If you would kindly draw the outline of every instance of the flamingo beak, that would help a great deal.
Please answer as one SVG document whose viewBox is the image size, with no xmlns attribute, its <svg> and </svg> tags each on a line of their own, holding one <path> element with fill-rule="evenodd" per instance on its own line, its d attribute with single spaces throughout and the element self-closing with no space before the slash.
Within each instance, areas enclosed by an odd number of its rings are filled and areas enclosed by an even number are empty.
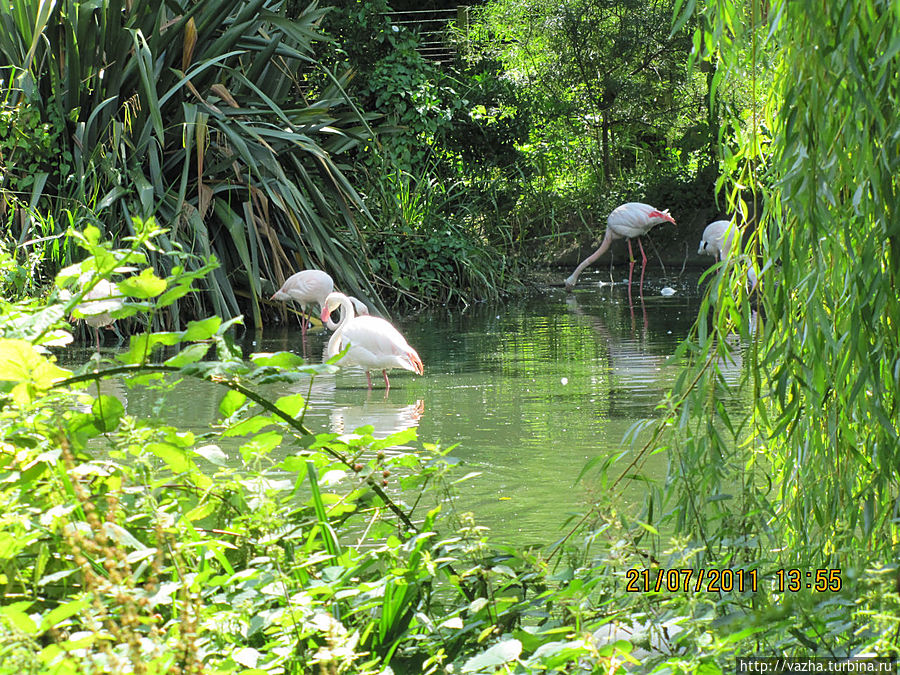
<svg viewBox="0 0 900 675">
<path fill-rule="evenodd" d="M 327 305 L 323 307 L 320 318 L 322 322 L 325 322 L 329 320 L 330 316 L 330 310 Z"/>
</svg>

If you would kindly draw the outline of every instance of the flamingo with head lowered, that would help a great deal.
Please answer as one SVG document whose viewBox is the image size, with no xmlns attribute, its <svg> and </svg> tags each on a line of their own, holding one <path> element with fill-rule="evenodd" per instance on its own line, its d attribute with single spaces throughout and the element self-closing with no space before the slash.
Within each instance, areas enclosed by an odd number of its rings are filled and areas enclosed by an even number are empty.
<svg viewBox="0 0 900 675">
<path fill-rule="evenodd" d="M 93 329 L 96 349 L 99 354 L 100 348 L 100 336 L 99 329 L 113 325 L 115 320 L 110 314 L 125 306 L 125 298 L 116 284 L 106 279 L 101 278 L 95 282 L 91 288 L 83 294 L 81 301 L 74 309 L 73 318 L 81 318 Z M 88 284 L 92 279 L 90 274 L 82 274 L 79 281 L 82 287 Z M 72 296 L 71 292 L 66 289 L 60 292 L 60 298 L 67 302 Z"/>
<path fill-rule="evenodd" d="M 578 265 L 574 271 L 565 281 L 566 290 L 570 291 L 575 285 L 579 276 L 585 268 L 594 262 L 607 251 L 613 240 L 625 237 L 628 243 L 630 261 L 629 276 L 629 299 L 635 261 L 631 245 L 631 239 L 637 238 L 642 258 L 640 289 L 641 296 L 645 268 L 647 258 L 639 238 L 646 234 L 656 225 L 667 221 L 675 224 L 675 220 L 669 213 L 668 209 L 661 211 L 652 206 L 642 203 L 630 202 L 621 205 L 612 211 L 608 217 L 606 233 L 598 249 Z"/>
<path fill-rule="evenodd" d="M 735 231 L 739 231 L 736 224 L 732 225 L 732 220 L 718 220 L 708 224 L 704 230 L 698 250 L 698 254 L 706 254 L 712 256 L 718 262 L 725 260 L 729 257 L 735 236 Z M 758 279 L 755 271 L 748 257 L 740 253 L 740 244 L 738 250 L 737 258 L 747 264 L 747 280 L 748 288 L 751 292 L 756 288 Z M 740 234 L 738 234 L 738 242 L 740 242 Z"/>
<path fill-rule="evenodd" d="M 273 294 L 270 299 L 283 302 L 294 301 L 301 305 L 301 331 L 304 344 L 307 330 L 307 307 L 312 306 L 324 307 L 325 298 L 334 290 L 334 283 L 332 277 L 325 272 L 318 270 L 303 270 L 294 274 L 287 279 L 278 291 Z M 369 313 L 367 306 L 355 297 L 349 296 L 357 315 L 365 315 Z M 331 330 L 335 330 L 336 325 L 329 320 L 326 325 Z"/>
<path fill-rule="evenodd" d="M 736 227 L 729 228 L 731 220 L 718 220 L 708 224 L 704 230 L 698 250 L 698 254 L 712 255 L 717 262 L 722 260 L 728 256 L 730 251 Z"/>
<path fill-rule="evenodd" d="M 400 332 L 390 323 L 382 318 L 370 316 L 356 316 L 350 298 L 344 294 L 333 292 L 328 295 L 324 302 L 321 318 L 323 322 L 329 321 L 331 312 L 340 306 L 341 318 L 328 344 L 326 354 L 329 359 L 347 348 L 347 352 L 341 361 L 343 363 L 362 366 L 366 370 L 368 389 L 372 388 L 370 370 L 377 369 L 382 370 L 387 393 L 390 387 L 387 371 L 393 368 L 402 368 L 422 375 L 424 371 L 423 363 L 416 351 L 410 346 Z"/>
</svg>

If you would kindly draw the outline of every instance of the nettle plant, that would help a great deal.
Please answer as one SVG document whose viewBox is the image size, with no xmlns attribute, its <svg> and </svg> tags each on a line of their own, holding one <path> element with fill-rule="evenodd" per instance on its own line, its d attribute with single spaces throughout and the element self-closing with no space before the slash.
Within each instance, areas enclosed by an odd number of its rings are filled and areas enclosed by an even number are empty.
<svg viewBox="0 0 900 675">
<path fill-rule="evenodd" d="M 492 575 L 472 557 L 486 555 L 478 528 L 467 527 L 445 539 L 435 534 L 436 502 L 425 490 L 440 484 L 449 463 L 440 448 L 426 444 L 412 455 L 392 448 L 415 439 L 414 429 L 377 441 L 366 427 L 349 436 L 311 433 L 303 424 L 306 397 L 295 393 L 270 400 L 255 391 L 260 385 L 306 383 L 337 368 L 331 363 L 309 365 L 293 353 L 253 354 L 246 360 L 228 333 L 237 322 L 213 317 L 189 323 L 182 331 L 155 332 L 140 328 L 177 299 L 191 293 L 191 282 L 216 264 L 210 259 L 190 273 L 175 264 L 169 277 L 157 277 L 144 252 L 162 232 L 152 221 L 137 223 L 127 248 L 115 249 L 100 241 L 97 229 L 68 233 L 86 253 L 85 260 L 61 271 L 46 304 L 0 302 L 0 584 L 0 673 L 207 672 L 275 673 L 377 671 L 392 659 L 436 663 L 457 658 L 500 618 L 511 624 L 523 607 L 501 592 L 515 574 Z M 111 319 L 135 318 L 128 348 L 110 359 L 98 355 L 72 372 L 57 365 L 51 350 L 73 340 L 67 320 L 101 279 L 113 281 L 122 298 Z M 223 391 L 217 424 L 198 434 L 129 414 L 109 383 L 116 380 L 128 387 L 175 387 L 185 378 L 198 378 Z"/>
</svg>

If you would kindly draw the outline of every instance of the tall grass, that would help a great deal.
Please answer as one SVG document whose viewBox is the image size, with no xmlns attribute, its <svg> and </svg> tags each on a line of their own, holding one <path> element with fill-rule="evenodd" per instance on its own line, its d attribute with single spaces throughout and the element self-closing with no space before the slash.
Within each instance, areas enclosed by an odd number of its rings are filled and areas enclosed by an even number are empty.
<svg viewBox="0 0 900 675">
<path fill-rule="evenodd" d="M 315 266 L 330 271 L 341 287 L 380 306 L 366 263 L 366 246 L 358 227 L 369 215 L 339 162 L 341 155 L 371 134 L 366 121 L 344 95 L 348 74 L 336 76 L 319 65 L 312 46 L 325 40 L 316 30 L 325 10 L 312 3 L 288 17 L 288 4 L 266 0 L 204 0 L 188 3 L 154 0 L 50 3 L 39 0 L 17 0 L 0 6 L 0 63 L 5 111 L 37 111 L 53 151 L 35 165 L 11 165 L 0 187 L 18 215 L 13 220 L 19 242 L 37 237 L 32 207 L 56 217 L 68 210 L 82 227 L 91 222 L 113 237 L 132 235 L 132 217 L 155 217 L 170 233 L 158 241 L 159 255 L 151 254 L 163 274 L 175 264 L 192 265 L 189 253 L 218 257 L 222 265 L 203 284 L 207 293 L 175 306 L 158 320 L 177 328 L 181 315 L 202 315 L 210 311 L 226 317 L 246 313 L 259 325 L 264 311 L 260 300 L 296 269 Z"/>
</svg>

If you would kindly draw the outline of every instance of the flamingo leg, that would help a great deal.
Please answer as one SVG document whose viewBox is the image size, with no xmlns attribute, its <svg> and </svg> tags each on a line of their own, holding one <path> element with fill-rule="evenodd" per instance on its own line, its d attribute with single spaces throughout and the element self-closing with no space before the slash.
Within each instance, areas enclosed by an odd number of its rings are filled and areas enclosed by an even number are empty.
<svg viewBox="0 0 900 675">
<path fill-rule="evenodd" d="M 300 318 L 301 324 L 301 337 L 303 357 L 306 358 L 308 350 L 306 337 L 307 329 L 308 317 L 305 310 L 301 310 Z"/>
<path fill-rule="evenodd" d="M 632 306 L 632 293 L 631 289 L 632 283 L 632 278 L 633 268 L 635 264 L 635 259 L 633 255 L 632 247 L 630 238 L 627 239 L 629 253 L 630 263 L 629 272 L 628 289 L 628 293 L 629 305 Z"/>
<path fill-rule="evenodd" d="M 642 263 L 641 276 L 639 290 L 640 297 L 643 298 L 642 291 L 643 282 L 645 269 L 647 258 L 642 246 L 641 240 L 642 239 L 638 238 L 638 242 L 639 246 L 642 256 Z"/>
<path fill-rule="evenodd" d="M 372 389 L 372 385 L 371 376 L 369 371 L 367 368 L 366 373 L 368 385 L 368 389 L 370 390 Z"/>
<path fill-rule="evenodd" d="M 390 389 L 390 385 L 386 369 L 384 369 L 383 372 L 384 379 L 386 388 L 386 392 Z"/>
</svg>

